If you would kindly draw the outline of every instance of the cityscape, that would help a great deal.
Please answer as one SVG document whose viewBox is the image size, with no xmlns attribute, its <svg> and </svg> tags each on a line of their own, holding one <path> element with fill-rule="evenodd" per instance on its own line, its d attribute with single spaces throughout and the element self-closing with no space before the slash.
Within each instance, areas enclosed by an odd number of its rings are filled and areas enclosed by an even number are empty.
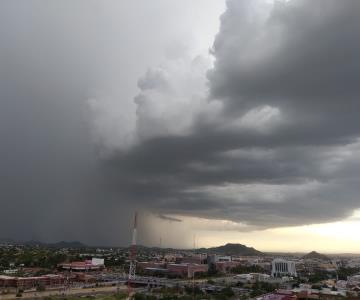
<svg viewBox="0 0 360 300">
<path fill-rule="evenodd" d="M 360 0 L 0 0 L 0 300 L 348 300 L 360 300 Z"/>
<path fill-rule="evenodd" d="M 134 239 L 131 247 L 90 247 L 78 242 L 64 242 L 53 244 L 46 244 L 35 241 L 16 243 L 4 240 L 1 244 L 0 279 L 1 299 L 10 299 L 22 297 L 28 299 L 40 298 L 71 299 L 78 297 L 116 299 L 198 299 L 246 299 L 267 300 L 310 299 L 360 299 L 360 255 L 352 254 L 338 254 L 326 255 L 313 251 L 309 253 L 267 253 L 239 244 L 228 244 L 218 247 L 194 249 L 177 249 L 139 246 Z"/>
</svg>

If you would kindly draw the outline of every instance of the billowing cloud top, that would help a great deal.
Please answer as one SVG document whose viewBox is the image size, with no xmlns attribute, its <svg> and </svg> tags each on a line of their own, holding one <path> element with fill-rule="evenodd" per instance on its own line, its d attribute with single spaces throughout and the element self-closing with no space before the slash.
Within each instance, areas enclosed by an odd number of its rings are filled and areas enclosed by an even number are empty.
<svg viewBox="0 0 360 300">
<path fill-rule="evenodd" d="M 1 72 L 2 84 L 1 137 L 6 146 L 1 150 L 2 200 L 10 206 L 2 215 L 8 225 L 13 222 L 5 215 L 18 213 L 22 215 L 41 216 L 45 224 L 60 212 L 59 224 L 70 222 L 77 228 L 95 216 L 106 217 L 100 231 L 120 225 L 119 216 L 127 222 L 129 212 L 136 208 L 152 211 L 163 218 L 173 214 L 227 220 L 240 223 L 239 230 L 317 223 L 343 219 L 359 207 L 358 192 L 360 137 L 358 76 L 360 72 L 360 43 L 357 38 L 360 21 L 360 2 L 356 0 L 341 1 L 335 0 L 298 0 L 273 2 L 228 0 L 211 52 L 212 58 L 169 47 L 166 61 L 157 66 L 153 55 L 148 57 L 153 64 L 137 81 L 139 92 L 132 101 L 129 90 L 116 94 L 114 86 L 126 84 L 126 72 L 108 72 L 108 68 L 116 59 L 117 44 L 109 49 L 96 46 L 98 42 L 103 45 L 109 42 L 103 34 L 110 25 L 89 21 L 97 38 L 85 36 L 86 46 L 93 50 L 85 51 L 87 56 L 77 55 L 77 33 L 88 32 L 81 29 L 59 41 L 63 43 L 74 42 L 60 54 L 51 42 L 54 36 L 45 30 L 39 34 L 36 25 L 30 28 L 37 33 L 35 43 L 49 42 L 45 48 L 21 40 L 29 35 L 25 26 L 9 20 L 20 39 L 1 31 L 3 38 L 17 47 L 2 50 L 1 60 L 9 72 Z M 45 236 L 50 235 L 37 224 L 31 232 Z M 44 61 L 55 65 L 44 65 L 35 51 L 45 51 Z M 102 81 L 102 87 L 95 92 L 88 88 Z M 54 72 L 49 80 L 43 73 L 50 69 Z M 90 124 L 91 137 L 83 122 Z M 99 234 L 87 238 L 99 240 Z M 33 56 L 38 59 L 35 63 L 29 62 Z M 85 103 L 89 107 L 87 112 L 82 110 Z M 94 143 L 97 150 L 96 155 L 91 147 Z M 100 67 L 95 61 L 101 57 Z"/>
</svg>

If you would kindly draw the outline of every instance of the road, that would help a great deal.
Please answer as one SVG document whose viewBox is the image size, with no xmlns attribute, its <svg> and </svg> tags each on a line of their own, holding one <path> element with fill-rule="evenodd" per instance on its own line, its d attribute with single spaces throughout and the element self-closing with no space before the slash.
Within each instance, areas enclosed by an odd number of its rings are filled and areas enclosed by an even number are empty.
<svg viewBox="0 0 360 300">
<path fill-rule="evenodd" d="M 23 293 L 21 298 L 17 298 L 14 293 L 10 294 L 0 294 L 0 300 L 27 299 L 33 299 L 46 297 L 50 296 L 73 295 L 80 295 L 108 294 L 115 293 L 118 289 L 115 281 L 113 282 L 108 282 L 107 284 L 112 284 L 107 286 L 83 288 L 81 287 L 72 287 L 68 289 L 64 290 L 63 288 L 51 289 L 46 290 L 42 292 L 30 291 L 26 291 Z M 193 280 L 189 279 L 186 280 L 182 279 L 177 279 L 155 278 L 138 276 L 137 281 L 144 283 L 146 285 L 150 279 L 150 284 L 156 283 L 156 286 L 163 286 L 172 287 L 176 285 L 182 286 L 194 284 L 198 285 L 205 284 L 207 280 L 205 279 L 197 279 Z M 119 291 L 126 291 L 127 287 L 124 280 L 120 280 L 122 284 L 119 285 Z M 230 277 L 224 277 L 213 279 L 216 281 L 227 279 Z M 143 287 L 135 290 L 141 290 L 145 288 Z"/>
<path fill-rule="evenodd" d="M 105 287 L 82 288 L 72 288 L 68 290 L 64 291 L 63 289 L 51 290 L 46 290 L 42 292 L 24 292 L 21 298 L 18 298 L 13 294 L 0 295 L 0 300 L 24 299 L 30 299 L 48 297 L 48 296 L 73 295 L 73 296 L 77 295 L 102 294 L 109 294 L 117 292 L 117 286 L 107 286 Z M 119 286 L 119 291 L 126 291 L 128 287 L 124 286 Z"/>
</svg>

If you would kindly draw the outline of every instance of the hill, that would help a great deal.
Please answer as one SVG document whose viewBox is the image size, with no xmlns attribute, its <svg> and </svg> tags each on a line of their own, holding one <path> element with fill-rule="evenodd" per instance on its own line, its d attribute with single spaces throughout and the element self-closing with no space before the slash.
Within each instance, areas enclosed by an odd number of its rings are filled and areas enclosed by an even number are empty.
<svg viewBox="0 0 360 300">
<path fill-rule="evenodd" d="M 48 245 L 49 247 L 58 248 L 87 248 L 88 246 L 78 241 L 60 241 L 60 242 L 49 244 Z"/>
<path fill-rule="evenodd" d="M 9 238 L 0 238 L 0 244 L 7 245 L 14 245 L 19 243 L 13 239 Z"/>
<path fill-rule="evenodd" d="M 252 256 L 262 256 L 265 254 L 257 250 L 252 247 L 248 247 L 244 245 L 240 244 L 236 244 L 228 243 L 228 244 L 221 246 L 216 247 L 199 249 L 199 251 L 203 251 L 210 254 L 227 255 L 233 255 Z"/>
<path fill-rule="evenodd" d="M 32 240 L 25 242 L 24 245 L 29 246 L 35 246 L 53 248 L 59 248 L 57 249 L 66 248 L 86 248 L 87 246 L 82 243 L 78 241 L 72 241 L 68 242 L 66 241 L 62 241 L 54 243 L 46 243 L 34 240 Z"/>
<path fill-rule="evenodd" d="M 141 245 L 137 245 L 137 252 L 147 253 L 148 252 L 172 252 L 174 251 L 188 253 L 202 253 L 222 255 L 229 255 L 252 256 L 262 256 L 267 255 L 257 250 L 252 247 L 248 247 L 244 245 L 240 244 L 234 244 L 228 243 L 228 244 L 216 247 L 207 248 L 189 249 L 162 248 L 156 247 L 149 247 Z M 130 247 L 127 247 L 123 249 L 130 249 Z"/>
<path fill-rule="evenodd" d="M 331 261 L 331 259 L 325 255 L 319 253 L 315 251 L 313 251 L 309 253 L 304 256 L 303 255 L 303 259 L 313 259 L 327 261 Z"/>
</svg>

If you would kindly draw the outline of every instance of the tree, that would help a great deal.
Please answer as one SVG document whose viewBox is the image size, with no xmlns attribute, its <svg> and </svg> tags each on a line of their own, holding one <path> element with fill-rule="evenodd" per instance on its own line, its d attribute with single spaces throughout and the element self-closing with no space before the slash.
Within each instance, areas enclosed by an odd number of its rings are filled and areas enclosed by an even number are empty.
<svg viewBox="0 0 360 300">
<path fill-rule="evenodd" d="M 321 285 L 319 285 L 315 284 L 314 286 L 313 284 L 311 288 L 314 289 L 321 290 L 322 289 Z"/>
<path fill-rule="evenodd" d="M 185 292 L 189 295 L 195 294 L 196 295 L 202 295 L 203 293 L 201 289 L 197 286 L 186 286 L 185 288 Z"/>
<path fill-rule="evenodd" d="M 16 294 L 16 297 L 22 297 L 22 292 L 18 291 Z"/>
<path fill-rule="evenodd" d="M 347 277 L 358 273 L 359 271 L 360 273 L 360 268 L 347 268 L 343 267 L 339 269 L 337 273 L 339 281 L 340 280 L 347 280 Z"/>
<path fill-rule="evenodd" d="M 221 291 L 222 295 L 223 294 L 228 298 L 233 297 L 234 295 L 234 293 L 231 287 L 225 287 L 227 288 L 223 288 Z"/>
<path fill-rule="evenodd" d="M 37 285 L 36 290 L 36 291 L 40 292 L 45 291 L 45 286 L 43 285 Z"/>
<path fill-rule="evenodd" d="M 115 299 L 117 300 L 121 300 L 127 298 L 127 294 L 125 293 L 116 293 L 115 295 Z"/>
<path fill-rule="evenodd" d="M 133 299 L 136 300 L 146 300 L 146 299 L 145 295 L 140 293 L 137 293 L 133 295 Z"/>
</svg>

